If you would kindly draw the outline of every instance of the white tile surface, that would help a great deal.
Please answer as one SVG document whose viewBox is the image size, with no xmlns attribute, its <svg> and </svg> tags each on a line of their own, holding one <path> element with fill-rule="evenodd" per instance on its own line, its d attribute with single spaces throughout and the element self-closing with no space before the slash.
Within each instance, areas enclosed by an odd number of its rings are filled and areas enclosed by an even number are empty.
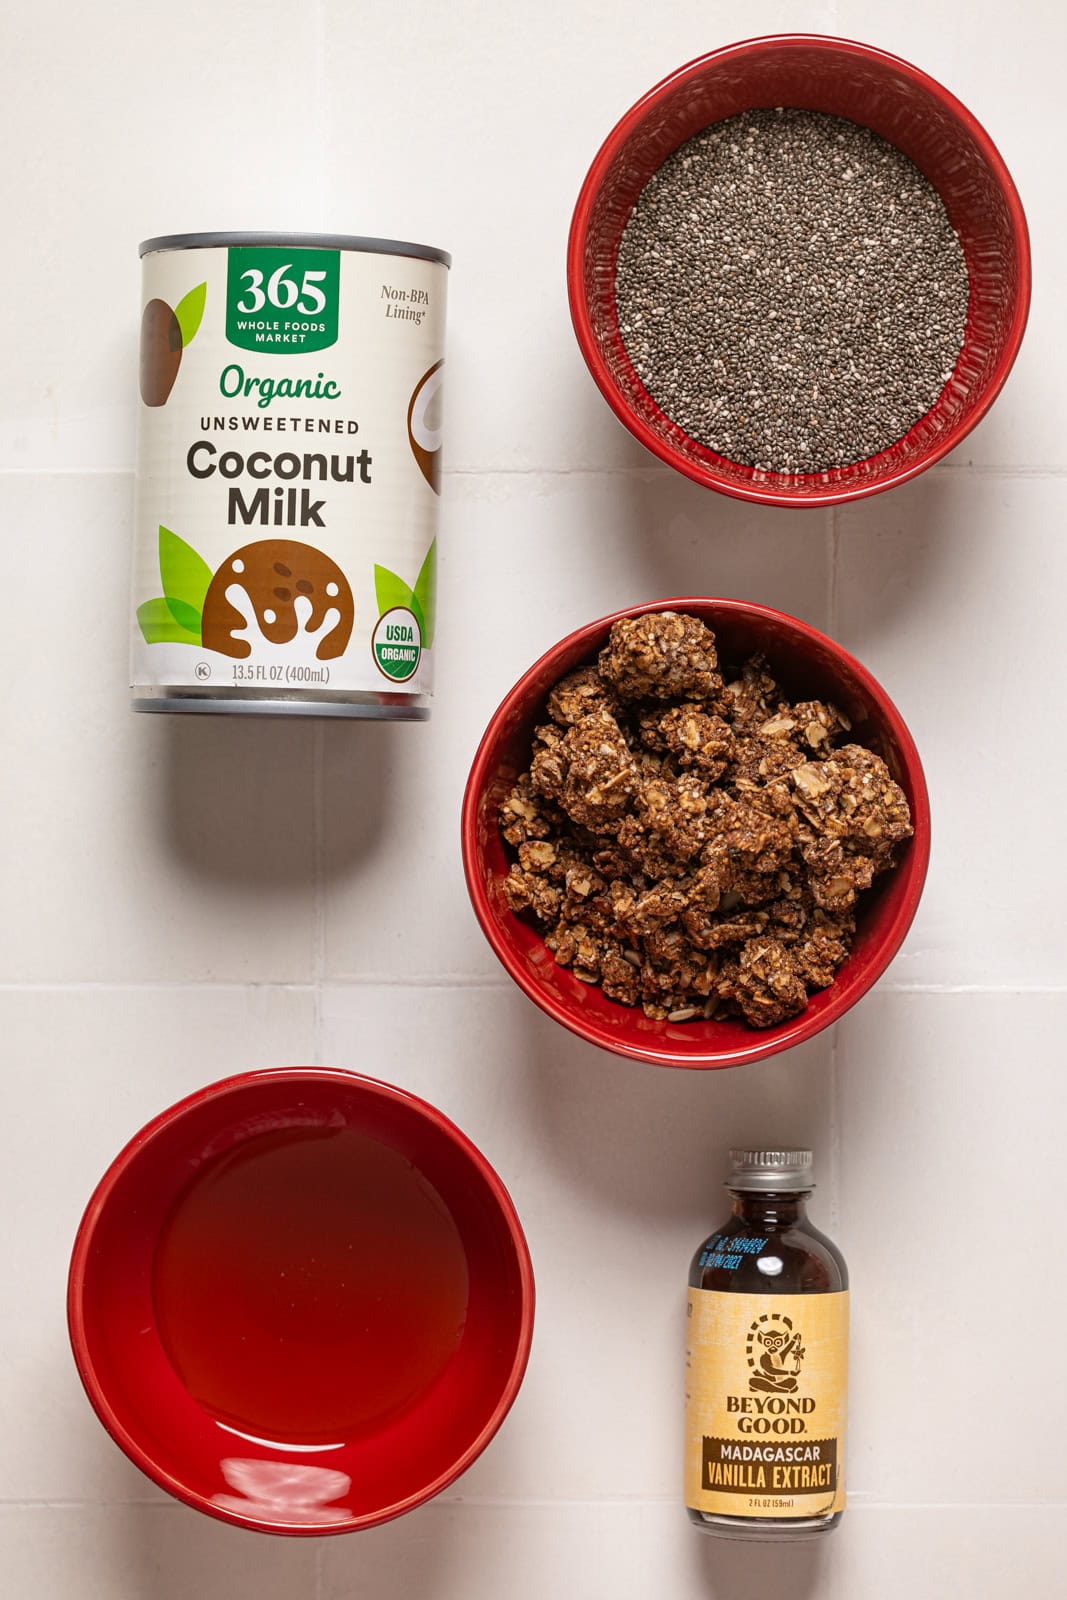
<svg viewBox="0 0 1067 1600">
<path fill-rule="evenodd" d="M 14 1596 L 70 1596 L 82 1600 L 226 1600 L 247 1595 L 259 1600 L 296 1600 L 316 1595 L 319 1556 L 312 1541 L 266 1540 L 254 1534 L 226 1526 L 171 1502 L 157 1505 L 0 1507 L 0 1565 L 6 1592 Z"/>
<path fill-rule="evenodd" d="M 242 980 L 292 982 L 312 977 L 314 916 L 313 729 L 254 718 L 231 724 L 218 718 L 131 715 L 127 687 L 128 582 L 132 479 L 124 473 L 33 475 L 0 473 L 0 537 L 7 562 L 27 572 L 22 603 L 8 610 L 7 674 L 11 708 L 3 763 L 5 820 L 17 845 L 18 870 L 9 878 L 0 941 L 0 969 L 7 982 Z"/>
<path fill-rule="evenodd" d="M 798 1545 L 786 1549 L 711 1540 L 691 1531 L 675 1504 L 614 1502 L 609 1504 L 427 1507 L 402 1523 L 375 1530 L 352 1542 L 335 1541 L 325 1550 L 323 1600 L 369 1600 L 432 1593 L 436 1600 L 467 1600 L 471 1594 L 507 1594 L 511 1600 L 544 1600 L 545 1596 L 565 1594 L 569 1600 L 647 1600 L 648 1595 L 669 1595 L 672 1600 L 759 1600 L 778 1595 L 810 1600 L 938 1600 L 959 1590 L 961 1570 L 966 1572 L 966 1594 L 976 1600 L 1000 1600 L 1019 1591 L 1019 1560 L 1025 1561 L 1026 1594 L 1033 1600 L 1056 1600 L 1062 1591 L 1062 1528 L 1047 1507 L 1009 1507 L 991 1515 L 974 1507 L 855 1511 L 823 1545 Z"/>
<path fill-rule="evenodd" d="M 5 1444 L 0 1450 L 0 1502 L 119 1502 L 167 1500 L 123 1455 L 99 1426 L 83 1395 L 67 1343 L 64 1306 L 69 1252 L 82 1212 L 98 1179 L 124 1144 L 154 1115 L 200 1086 L 241 1070 L 299 1064 L 314 1058 L 315 1006 L 312 994 L 273 987 L 196 986 L 0 990 L 0 1027 L 9 1090 L 4 1109 L 4 1158 L 0 1165 L 0 1280 L 5 1286 L 0 1398 Z"/>
<path fill-rule="evenodd" d="M 1026 1551 L 1027 1595 L 1033 1600 L 1056 1600 L 1062 1589 L 1062 1533 L 1046 1507 L 1002 1507 L 994 1518 L 975 1508 L 856 1510 L 824 1549 L 801 1545 L 790 1550 L 707 1541 L 689 1533 L 673 1504 L 433 1506 L 355 1539 L 326 1541 L 262 1540 L 175 1506 L 0 1508 L 0 1568 L 13 1595 L 70 1594 L 81 1600 L 189 1600 L 230 1600 L 253 1595 L 259 1600 L 390 1600 L 431 1593 L 435 1600 L 468 1600 L 472 1594 L 507 1594 L 514 1600 L 544 1600 L 545 1595 L 564 1594 L 576 1600 L 646 1600 L 650 1594 L 670 1594 L 673 1600 L 753 1600 L 784 1593 L 802 1600 L 940 1600 L 958 1584 L 961 1564 L 968 1569 L 967 1594 L 975 1600 L 1000 1600 L 1017 1589 L 1017 1551 Z"/>
<path fill-rule="evenodd" d="M 1016 1504 L 1064 1498 L 1062 1431 L 1067 1424 L 1067 1397 L 1045 1362 L 1047 1331 L 1067 1323 L 1067 1295 L 1052 1197 L 1062 1146 L 1062 1043 L 1067 1023 L 1067 992 L 1054 994 L 875 994 L 839 1025 L 840 1243 L 851 1265 L 853 1301 L 851 1490 L 861 1501 Z"/>
<path fill-rule="evenodd" d="M 6 381 L 0 406 L 0 463 L 14 467 L 133 466 L 138 322 L 111 313 L 119 303 L 136 304 L 139 280 L 138 242 L 159 234 L 227 228 L 314 227 L 328 184 L 320 116 L 307 105 L 320 63 L 323 39 L 312 14 L 296 23 L 284 0 L 186 1 L 177 20 L 137 0 L 105 0 L 95 9 L 42 0 L 5 27 L 3 121 L 8 159 L 0 176 L 0 204 L 17 225 L 19 259 L 7 268 L 20 293 L 7 325 Z M 285 115 L 284 137 L 271 132 L 277 107 L 300 103 L 300 112 Z"/>
<path fill-rule="evenodd" d="M 1063 1587 L 1062 1388 L 1046 1342 L 1067 1320 L 1058 1254 L 1066 868 L 1054 834 L 1064 770 L 1061 617 L 1067 477 L 1060 399 L 1064 358 L 1061 72 L 1067 25 L 1052 1 L 994 2 L 823 0 L 798 11 L 781 0 L 674 0 L 654 13 L 613 0 L 501 5 L 191 0 L 178 10 L 107 0 L 90 9 L 44 0 L 5 18 L 1 103 L 5 377 L 0 393 L 0 529 L 5 565 L 4 917 L 0 929 L 0 1037 L 5 1045 L 0 1251 L 0 1570 L 3 1594 L 52 1600 L 499 1600 L 649 1600 L 925 1600 L 1059 1597 Z M 766 599 L 832 630 L 885 681 L 914 729 L 931 780 L 936 842 L 928 889 L 910 940 L 875 995 L 807 1049 L 733 1074 L 667 1074 L 599 1055 L 548 1024 L 507 982 L 481 938 L 461 887 L 456 810 L 478 734 L 505 690 L 542 649 L 575 624 L 629 602 L 689 590 Z M 180 1094 L 236 1068 L 314 1058 L 391 1077 L 436 1101 L 480 1143 L 514 1193 L 535 1255 L 540 1309 L 530 1374 L 511 1416 L 483 1458 L 440 1502 L 375 1533 L 323 1543 L 256 1539 L 170 1504 L 112 1447 L 83 1400 L 66 1347 L 63 1295 L 68 1246 L 93 1183 L 132 1131 Z M 1013 170 L 1029 213 L 1037 266 L 1031 330 L 1002 401 L 952 459 L 919 483 L 836 515 L 763 513 L 705 493 L 652 463 L 608 413 L 583 367 L 570 331 L 562 270 L 570 208 L 598 142 L 642 91 L 681 62 L 741 35 L 806 27 L 882 43 L 945 81 L 986 125 Z M 139 238 L 183 229 L 281 226 L 419 237 L 452 249 L 439 702 L 428 727 L 345 728 L 130 716 L 125 653 Z M 822 1179 L 814 1215 L 845 1247 L 854 1280 L 853 1508 L 826 1548 L 778 1550 L 700 1540 L 677 1505 L 680 1303 L 688 1256 L 718 1218 L 723 1147 L 774 1132 L 814 1143 Z M 987 1264 L 960 1243 L 959 1217 L 976 1212 Z"/>
<path fill-rule="evenodd" d="M 1034 1505 L 960 1506 L 857 1508 L 847 1532 L 842 1524 L 840 1545 L 831 1553 L 829 1593 L 833 1600 L 899 1600 L 934 1600 L 963 1590 L 970 1600 L 999 1600 L 1022 1592 L 1031 1600 L 1056 1600 L 1063 1586 L 1062 1508 L 1048 1501 Z M 739 1600 L 751 1593 L 742 1580 L 723 1590 L 724 1597 Z M 817 1584 L 810 1591 L 813 1600 L 824 1592 Z"/>
<path fill-rule="evenodd" d="M 1065 479 L 936 471 L 894 493 L 839 511 L 834 632 L 884 683 L 911 727 L 927 773 L 934 825 L 929 883 L 910 937 L 889 976 L 890 982 L 1021 987 L 1064 984 L 1061 904 L 1067 889 L 1067 857 L 1050 841 L 1050 809 L 1067 780 L 1067 749 L 1062 738 L 1061 598 L 1067 577 L 1067 543 L 1062 539 Z"/>
</svg>

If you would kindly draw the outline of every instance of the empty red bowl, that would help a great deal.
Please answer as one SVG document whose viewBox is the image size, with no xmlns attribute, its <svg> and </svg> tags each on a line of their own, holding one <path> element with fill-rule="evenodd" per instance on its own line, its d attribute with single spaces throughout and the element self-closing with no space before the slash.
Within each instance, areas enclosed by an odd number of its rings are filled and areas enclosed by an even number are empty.
<svg viewBox="0 0 1067 1600">
<path fill-rule="evenodd" d="M 621 421 L 654 455 L 701 484 L 740 498 L 773 505 L 814 506 L 844 502 L 882 491 L 915 476 L 955 447 L 991 407 L 1014 362 L 1025 329 L 1030 299 L 1030 252 L 1025 218 L 1017 190 L 993 142 L 971 113 L 937 81 L 895 56 L 863 44 L 815 35 L 780 35 L 735 43 L 692 61 L 659 83 L 630 109 L 608 136 L 593 163 L 576 203 L 568 248 L 568 280 L 572 318 L 582 353 L 599 388 Z M 838 115 L 870 128 L 907 154 L 939 191 L 964 250 L 970 279 L 970 302 L 964 344 L 952 377 L 930 412 L 890 449 L 851 466 L 803 475 L 766 472 L 732 462 L 695 441 L 665 415 L 647 393 L 628 359 L 618 328 L 614 281 L 619 242 L 636 199 L 651 176 L 677 147 L 710 124 L 748 109 L 798 107 Z"/>
<path fill-rule="evenodd" d="M 527 1245 L 506 1189 L 482 1155 L 440 1111 L 397 1087 L 345 1072 L 304 1068 L 249 1073 L 209 1086 L 162 1113 L 132 1140 L 107 1170 L 88 1206 L 74 1245 L 68 1288 L 68 1320 L 75 1359 L 86 1391 L 103 1424 L 132 1461 L 167 1491 L 199 1510 L 248 1528 L 280 1534 L 337 1534 L 379 1524 L 422 1503 L 445 1488 L 477 1457 L 499 1427 L 522 1382 L 532 1336 L 534 1289 Z"/>
<path fill-rule="evenodd" d="M 725 1068 L 754 1061 L 808 1040 L 842 1016 L 876 982 L 899 949 L 917 909 L 927 870 L 930 841 L 929 802 L 922 768 L 913 740 L 889 696 L 864 667 L 835 642 L 806 623 L 765 606 L 729 599 L 690 597 L 646 603 L 594 621 L 563 639 L 536 662 L 509 692 L 491 720 L 475 755 L 462 806 L 462 845 L 467 884 L 473 907 L 489 943 L 511 977 L 542 1010 L 585 1040 L 610 1051 L 656 1065 L 685 1068 Z M 879 877 L 859 902 L 857 933 L 849 956 L 830 987 L 811 996 L 804 1013 L 772 1028 L 757 1030 L 735 1021 L 658 1022 L 579 981 L 567 968 L 557 966 L 538 929 L 509 909 L 502 887 L 511 859 L 498 827 L 498 809 L 520 773 L 529 767 L 533 729 L 546 719 L 545 700 L 550 688 L 574 667 L 594 661 L 616 620 L 664 609 L 698 616 L 715 632 L 721 661 L 732 668 L 761 651 L 781 685 L 794 698 L 829 698 L 850 716 L 855 740 L 879 752 L 908 798 L 914 829 L 895 870 Z"/>
</svg>

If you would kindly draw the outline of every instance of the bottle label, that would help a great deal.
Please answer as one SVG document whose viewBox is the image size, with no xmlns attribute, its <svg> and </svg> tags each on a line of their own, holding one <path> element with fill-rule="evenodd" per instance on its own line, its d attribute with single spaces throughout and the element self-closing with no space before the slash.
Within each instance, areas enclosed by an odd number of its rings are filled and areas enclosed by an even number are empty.
<svg viewBox="0 0 1067 1600">
<path fill-rule="evenodd" d="M 848 1292 L 761 1295 L 690 1288 L 688 1292 L 685 1469 L 685 1502 L 692 1510 L 736 1517 L 777 1519 L 821 1517 L 845 1508 L 845 1442 L 847 1386 Z"/>
</svg>

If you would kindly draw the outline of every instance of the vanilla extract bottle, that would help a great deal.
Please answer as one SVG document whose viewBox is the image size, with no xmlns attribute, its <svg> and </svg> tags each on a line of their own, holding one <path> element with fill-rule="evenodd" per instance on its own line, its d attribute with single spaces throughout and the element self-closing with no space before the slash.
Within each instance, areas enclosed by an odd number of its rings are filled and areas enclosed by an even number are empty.
<svg viewBox="0 0 1067 1600">
<path fill-rule="evenodd" d="M 805 1539 L 834 1529 L 845 1507 L 845 1439 L 847 1402 L 848 1272 L 838 1249 L 806 1220 L 806 1202 L 813 1188 L 810 1150 L 731 1150 L 729 1188 L 733 1201 L 731 1217 L 697 1250 L 690 1269 L 687 1320 L 685 1494 L 689 1520 L 706 1532 L 732 1538 L 771 1541 Z"/>
</svg>

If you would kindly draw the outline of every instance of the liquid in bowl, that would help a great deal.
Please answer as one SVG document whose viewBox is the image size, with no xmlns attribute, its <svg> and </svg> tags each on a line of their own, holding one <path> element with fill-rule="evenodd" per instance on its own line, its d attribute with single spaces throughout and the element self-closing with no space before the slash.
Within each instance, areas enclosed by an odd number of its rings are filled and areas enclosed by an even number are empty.
<svg viewBox="0 0 1067 1600">
<path fill-rule="evenodd" d="M 177 1200 L 159 1238 L 153 1272 L 153 1296 L 162 1345 L 188 1392 L 217 1420 L 241 1433 L 281 1444 L 325 1445 L 385 1426 L 428 1392 L 443 1373 L 462 1339 L 469 1293 L 468 1265 L 457 1225 L 435 1187 L 399 1152 L 350 1126 L 294 1128 L 260 1134 L 208 1162 Z"/>
</svg>

